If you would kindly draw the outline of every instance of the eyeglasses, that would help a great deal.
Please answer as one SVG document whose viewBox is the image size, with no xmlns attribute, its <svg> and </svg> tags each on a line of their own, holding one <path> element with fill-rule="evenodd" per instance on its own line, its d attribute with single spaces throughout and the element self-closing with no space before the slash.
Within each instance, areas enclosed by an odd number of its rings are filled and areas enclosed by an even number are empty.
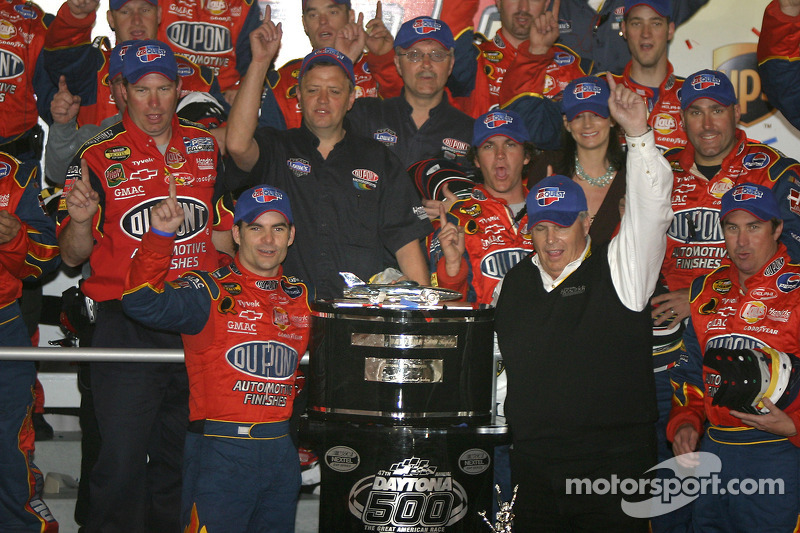
<svg viewBox="0 0 800 533">
<path fill-rule="evenodd" d="M 432 62 L 443 62 L 451 55 L 449 51 L 435 50 L 427 53 L 416 50 L 412 50 L 405 53 L 398 53 L 397 55 L 405 56 L 408 61 L 415 63 L 423 60 L 425 56 L 429 57 Z"/>
</svg>

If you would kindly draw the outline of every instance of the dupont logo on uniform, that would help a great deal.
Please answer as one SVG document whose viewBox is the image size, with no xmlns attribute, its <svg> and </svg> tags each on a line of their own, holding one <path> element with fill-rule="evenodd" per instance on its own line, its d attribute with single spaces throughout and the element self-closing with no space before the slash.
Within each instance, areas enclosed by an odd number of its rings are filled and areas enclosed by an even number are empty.
<svg viewBox="0 0 800 533">
<path fill-rule="evenodd" d="M 24 73 L 24 62 L 20 57 L 6 50 L 0 50 L 0 79 L 7 79 L 16 77 Z"/>
<path fill-rule="evenodd" d="M 695 90 L 705 90 L 720 84 L 720 79 L 713 75 L 706 73 L 702 74 L 699 74 L 694 77 L 690 83 Z"/>
<path fill-rule="evenodd" d="M 548 206 L 556 202 L 565 197 L 565 191 L 563 191 L 557 187 L 544 187 L 537 190 L 536 199 L 538 206 Z"/>
<path fill-rule="evenodd" d="M 241 372 L 257 378 L 284 380 L 293 377 L 298 361 L 298 353 L 288 345 L 279 342 L 271 341 L 265 342 L 255 341 L 245 343 L 232 347 L 226 354 L 226 360 L 232 367 Z"/>
<path fill-rule="evenodd" d="M 490 278 L 498 280 L 502 279 L 509 270 L 531 252 L 521 248 L 507 248 L 509 249 L 496 250 L 488 254 L 482 258 L 480 266 L 481 273 Z"/>
<path fill-rule="evenodd" d="M 489 114 L 484 120 L 484 123 L 488 128 L 493 129 L 513 122 L 513 117 L 503 112 L 497 112 Z"/>
<path fill-rule="evenodd" d="M 427 34 L 431 32 L 441 30 L 441 25 L 437 22 L 430 19 L 421 19 L 414 22 L 413 27 L 416 33 L 421 34 Z"/>
<path fill-rule="evenodd" d="M 136 55 L 141 61 L 146 63 L 154 61 L 166 55 L 166 51 L 162 48 L 158 46 L 154 45 L 146 45 L 138 48 L 136 52 Z"/>
<path fill-rule="evenodd" d="M 441 142 L 447 147 L 457 152 L 461 152 L 466 153 L 469 148 L 469 144 L 463 141 L 457 139 L 451 138 L 446 138 Z"/>
<path fill-rule="evenodd" d="M 199 53 L 218 54 L 229 52 L 233 49 L 230 30 L 223 26 L 206 23 L 178 22 L 168 26 L 166 33 L 170 42 L 181 48 Z"/>
<path fill-rule="evenodd" d="M 184 212 L 184 220 L 177 232 L 176 242 L 187 241 L 205 230 L 209 220 L 209 212 L 205 204 L 195 198 L 187 197 L 178 197 L 178 203 Z M 141 203 L 133 207 L 121 217 L 120 226 L 125 234 L 140 241 L 143 236 L 150 228 L 150 214 L 153 207 L 164 198 L 158 197 Z"/>
<path fill-rule="evenodd" d="M 736 188 L 732 193 L 733 198 L 737 201 L 741 202 L 758 198 L 762 198 L 763 194 L 758 188 L 747 185 L 741 185 Z"/>
<path fill-rule="evenodd" d="M 573 91 L 573 93 L 577 98 L 581 100 L 589 98 L 601 92 L 600 86 L 594 83 L 588 82 L 584 82 L 576 85 Z"/>
<path fill-rule="evenodd" d="M 354 177 L 353 182 L 355 188 L 361 190 L 368 190 L 375 189 L 379 178 L 378 174 L 371 170 L 367 169 L 355 169 L 351 172 Z"/>
<path fill-rule="evenodd" d="M 252 197 L 259 203 L 267 203 L 276 200 L 280 200 L 283 196 L 279 194 L 274 194 L 275 190 L 274 189 L 258 188 L 252 193 Z"/>
</svg>

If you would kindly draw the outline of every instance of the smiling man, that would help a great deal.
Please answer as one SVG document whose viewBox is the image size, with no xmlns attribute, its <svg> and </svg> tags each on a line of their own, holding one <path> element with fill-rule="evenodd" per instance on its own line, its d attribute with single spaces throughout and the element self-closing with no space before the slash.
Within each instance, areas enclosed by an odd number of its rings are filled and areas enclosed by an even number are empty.
<svg viewBox="0 0 800 533">
<path fill-rule="evenodd" d="M 761 184 L 742 182 L 724 194 L 721 200 L 720 222 L 728 257 L 719 268 L 694 280 L 691 289 L 691 321 L 684 335 L 688 358 L 673 369 L 672 377 L 676 384 L 674 401 L 667 432 L 676 456 L 699 450 L 716 454 L 722 464 L 719 476 L 723 481 L 735 478 L 781 479 L 782 489 L 779 493 L 736 494 L 732 492 L 704 493 L 692 502 L 693 531 L 793 531 L 798 523 L 800 483 L 798 472 L 800 437 L 800 402 L 798 394 L 800 360 L 796 356 L 800 351 L 800 292 L 796 281 L 800 267 L 793 263 L 780 239 L 783 227 L 779 205 L 770 188 Z M 769 508 L 768 514 L 754 511 Z"/>
<path fill-rule="evenodd" d="M 420 240 L 433 231 L 412 184 L 397 158 L 378 142 L 358 136 L 344 126 L 345 114 L 356 99 L 352 61 L 338 50 L 327 48 L 317 50 L 305 57 L 299 70 L 298 98 L 304 115 L 301 128 L 282 131 L 271 128 L 256 128 L 264 77 L 280 43 L 283 31 L 270 20 L 268 10 L 262 25 L 250 35 L 253 58 L 230 115 L 227 147 L 237 168 L 229 168 L 225 178 L 228 190 L 235 190 L 258 183 L 267 183 L 285 190 L 292 197 L 296 228 L 295 242 L 286 260 L 286 268 L 314 287 L 317 296 L 323 298 L 341 298 L 344 284 L 338 273 L 349 270 L 365 280 L 389 267 L 398 267 L 410 279 L 425 285 L 431 283 Z"/>
<path fill-rule="evenodd" d="M 582 188 L 569 177 L 554 175 L 539 181 L 527 196 L 528 224 L 536 253 L 513 267 L 501 281 L 496 307 L 495 327 L 508 378 L 505 414 L 513 436 L 511 454 L 511 481 L 520 486 L 515 508 L 515 532 L 568 530 L 647 531 L 647 521 L 626 516 L 620 508 L 621 494 L 570 495 L 567 479 L 640 478 L 656 461 L 656 405 L 651 356 L 652 328 L 647 303 L 657 280 L 664 251 L 664 234 L 671 219 L 669 196 L 672 184 L 669 166 L 655 146 L 653 134 L 647 126 L 645 104 L 639 96 L 610 80 L 609 113 L 625 129 L 628 149 L 627 168 L 627 203 L 618 234 L 607 244 L 594 249 L 590 241 L 587 203 Z M 624 400 L 625 408 L 609 408 Z"/>
<path fill-rule="evenodd" d="M 189 268 L 216 269 L 220 263 L 212 241 L 212 229 L 224 229 L 214 217 L 227 210 L 216 202 L 215 186 L 217 181 L 219 154 L 214 138 L 198 124 L 180 121 L 175 113 L 181 86 L 176 60 L 170 48 L 161 41 L 136 41 L 131 43 L 122 66 L 123 94 L 128 104 L 120 121 L 89 140 L 78 151 L 69 168 L 65 189 L 66 197 L 59 206 L 59 242 L 64 263 L 76 267 L 88 259 L 92 274 L 82 283 L 82 291 L 96 302 L 98 311 L 92 347 L 181 349 L 180 336 L 152 329 L 126 317 L 120 306 L 125 272 L 146 230 L 150 208 L 167 195 L 170 176 L 177 180 L 178 195 L 188 214 L 171 265 L 171 278 Z M 87 531 L 177 531 L 180 504 L 181 460 L 188 413 L 188 384 L 184 365 L 167 363 L 119 362 L 91 362 L 91 378 L 95 409 L 102 444 L 91 478 Z"/>
<path fill-rule="evenodd" d="M 296 234 L 290 204 L 286 193 L 268 186 L 257 186 L 242 193 L 237 201 L 234 216 L 233 238 L 239 247 L 233 263 L 212 272 L 192 271 L 172 282 L 165 283 L 178 231 L 186 214 L 177 201 L 173 181 L 169 197 L 153 208 L 151 227 L 128 270 L 123 306 L 127 314 L 152 327 L 182 333 L 190 387 L 190 421 L 184 460 L 185 476 L 181 508 L 181 531 L 246 531 L 293 533 L 300 480 L 298 456 L 289 434 L 289 421 L 295 396 L 295 373 L 308 342 L 310 331 L 309 292 L 297 278 L 284 275 L 281 265 Z M 248 371 L 232 361 L 248 353 Z M 247 465 L 259 474 L 242 476 L 237 465 Z"/>
</svg>

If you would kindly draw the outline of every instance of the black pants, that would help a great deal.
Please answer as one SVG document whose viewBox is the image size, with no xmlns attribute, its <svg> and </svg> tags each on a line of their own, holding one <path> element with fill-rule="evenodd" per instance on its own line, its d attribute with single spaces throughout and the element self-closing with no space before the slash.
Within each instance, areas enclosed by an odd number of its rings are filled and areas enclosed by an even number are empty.
<svg viewBox="0 0 800 533">
<path fill-rule="evenodd" d="M 606 443 L 593 448 L 587 453 L 569 454 L 569 443 L 556 447 L 528 446 L 515 443 L 510 453 L 512 484 L 519 486 L 515 508 L 514 533 L 541 532 L 616 532 L 625 533 L 648 532 L 648 520 L 632 518 L 621 510 L 621 501 L 623 497 L 629 500 L 646 500 L 648 495 L 628 496 L 619 491 L 602 494 L 577 494 L 574 488 L 567 494 L 567 479 L 611 480 L 614 474 L 619 479 L 648 479 L 653 476 L 644 473 L 656 464 L 656 438 L 652 426 L 617 433 L 617 444 L 610 446 Z"/>
<path fill-rule="evenodd" d="M 90 479 L 90 508 L 86 531 L 139 533 L 150 532 L 179 532 L 182 456 L 188 418 L 188 380 L 184 364 L 174 363 L 109 363 L 91 363 L 91 384 L 97 421 L 101 438 L 100 452 Z M 105 303 L 100 307 L 93 343 L 94 347 L 180 348 L 180 336 L 147 329 L 128 319 L 122 313 L 118 302 Z"/>
</svg>

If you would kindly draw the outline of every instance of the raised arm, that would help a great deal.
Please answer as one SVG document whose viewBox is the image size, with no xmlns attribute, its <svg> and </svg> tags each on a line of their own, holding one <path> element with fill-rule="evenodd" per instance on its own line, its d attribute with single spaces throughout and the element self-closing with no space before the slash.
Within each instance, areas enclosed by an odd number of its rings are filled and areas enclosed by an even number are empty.
<svg viewBox="0 0 800 533">
<path fill-rule="evenodd" d="M 58 235 L 58 241 L 63 262 L 69 266 L 78 266 L 88 259 L 92 251 L 94 242 L 92 232 L 93 222 L 99 208 L 99 194 L 92 187 L 90 181 L 90 173 L 85 160 L 80 159 L 80 176 L 68 180 L 65 187 L 66 197 L 65 203 L 69 218 L 62 222 L 61 229 Z"/>
</svg>

